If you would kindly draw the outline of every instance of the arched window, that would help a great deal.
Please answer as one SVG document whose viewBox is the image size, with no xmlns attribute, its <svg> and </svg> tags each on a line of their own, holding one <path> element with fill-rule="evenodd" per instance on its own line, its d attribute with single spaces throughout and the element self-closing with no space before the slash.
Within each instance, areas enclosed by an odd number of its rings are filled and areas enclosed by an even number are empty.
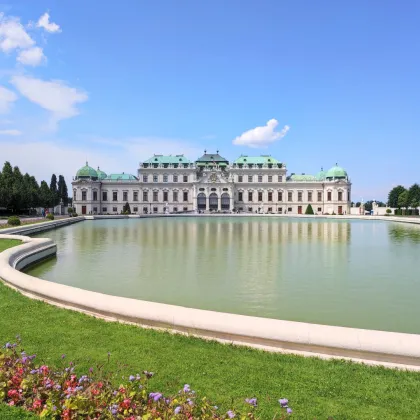
<svg viewBox="0 0 420 420">
<path fill-rule="evenodd" d="M 228 193 L 223 193 L 221 197 L 221 209 L 224 210 L 230 210 L 230 197 Z"/>
<path fill-rule="evenodd" d="M 197 209 L 200 210 L 206 210 L 206 195 L 203 193 L 199 193 L 197 197 Z"/>
<path fill-rule="evenodd" d="M 211 193 L 209 197 L 209 209 L 212 210 L 217 210 L 218 208 L 218 197 L 216 193 Z"/>
</svg>

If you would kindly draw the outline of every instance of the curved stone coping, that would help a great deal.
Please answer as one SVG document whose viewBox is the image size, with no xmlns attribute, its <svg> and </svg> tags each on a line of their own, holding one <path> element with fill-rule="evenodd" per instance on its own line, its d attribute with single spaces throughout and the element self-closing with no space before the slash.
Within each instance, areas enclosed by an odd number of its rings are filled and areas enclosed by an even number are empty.
<svg viewBox="0 0 420 420">
<path fill-rule="evenodd" d="M 0 233 L 3 234 L 15 235 L 23 234 L 28 235 L 57 228 L 86 220 L 81 216 L 73 218 L 67 218 L 50 221 L 41 222 L 37 223 L 18 226 L 1 230 Z"/>
<path fill-rule="evenodd" d="M 16 239 L 22 240 L 23 244 L 0 253 L 0 277 L 8 284 L 35 298 L 40 298 L 60 306 L 68 307 L 104 317 L 155 327 L 171 328 L 176 331 L 262 348 L 273 351 L 285 351 L 302 354 L 344 358 L 384 365 L 420 370 L 420 335 L 369 330 L 313 324 L 262 318 L 196 309 L 107 295 L 47 281 L 33 277 L 18 271 L 29 264 L 56 253 L 56 246 L 50 239 L 15 236 Z M 6 235 L 0 235 L 0 238 L 11 238 Z"/>
</svg>

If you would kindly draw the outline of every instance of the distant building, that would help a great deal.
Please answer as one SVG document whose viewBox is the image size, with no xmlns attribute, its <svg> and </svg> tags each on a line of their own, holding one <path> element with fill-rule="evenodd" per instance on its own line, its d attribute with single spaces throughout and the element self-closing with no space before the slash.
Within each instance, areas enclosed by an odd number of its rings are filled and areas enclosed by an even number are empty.
<svg viewBox="0 0 420 420">
<path fill-rule="evenodd" d="M 295 174 L 287 175 L 286 165 L 269 155 L 253 156 L 243 155 L 231 163 L 217 152 L 213 154 L 206 152 L 193 163 L 183 155 L 156 155 L 141 163 L 136 176 L 125 173 L 108 175 L 99 169 L 95 170 L 87 164 L 78 170 L 73 183 L 73 204 L 78 214 L 120 214 L 128 201 L 132 213 L 144 214 L 153 213 L 171 213 L 192 211 L 209 212 L 225 212 L 236 211 L 257 213 L 304 214 L 310 204 L 315 214 L 349 214 L 351 203 L 351 183 L 345 170 L 336 165 L 327 171 L 321 170 L 317 175 Z"/>
</svg>

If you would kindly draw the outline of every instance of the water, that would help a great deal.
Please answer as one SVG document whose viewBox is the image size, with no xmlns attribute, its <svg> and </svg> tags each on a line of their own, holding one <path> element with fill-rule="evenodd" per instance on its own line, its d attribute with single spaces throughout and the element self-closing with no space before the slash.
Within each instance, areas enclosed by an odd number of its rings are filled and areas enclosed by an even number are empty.
<svg viewBox="0 0 420 420">
<path fill-rule="evenodd" d="M 201 217 L 191 218 L 124 219 L 87 221 L 37 235 L 52 238 L 58 245 L 57 257 L 28 270 L 29 274 L 52 281 L 108 294 L 190 307 L 264 317 L 324 324 L 414 333 L 420 333 L 420 277 L 417 272 L 420 247 L 420 226 L 399 224 L 380 221 L 275 218 L 271 217 Z"/>
</svg>

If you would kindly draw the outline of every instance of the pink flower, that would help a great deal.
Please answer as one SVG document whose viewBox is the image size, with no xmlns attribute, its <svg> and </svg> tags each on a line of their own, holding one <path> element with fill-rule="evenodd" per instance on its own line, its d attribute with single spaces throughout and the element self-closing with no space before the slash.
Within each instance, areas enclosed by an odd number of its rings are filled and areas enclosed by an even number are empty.
<svg viewBox="0 0 420 420">
<path fill-rule="evenodd" d="M 40 408 L 42 405 L 42 401 L 39 399 L 35 399 L 33 403 L 33 408 L 36 409 Z"/>
</svg>

